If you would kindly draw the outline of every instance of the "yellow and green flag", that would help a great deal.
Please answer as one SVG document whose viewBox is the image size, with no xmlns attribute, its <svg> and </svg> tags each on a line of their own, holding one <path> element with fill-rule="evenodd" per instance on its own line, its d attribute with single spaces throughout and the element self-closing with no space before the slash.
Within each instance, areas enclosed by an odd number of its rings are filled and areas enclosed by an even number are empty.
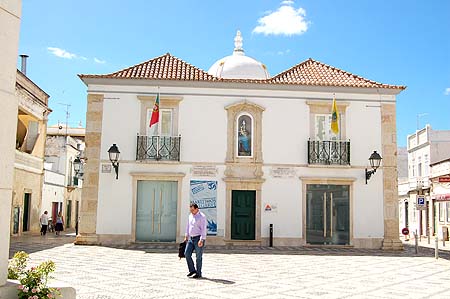
<svg viewBox="0 0 450 299">
<path fill-rule="evenodd" d="M 339 114 L 337 108 L 335 97 L 333 98 L 332 109 L 332 117 L 331 126 L 331 130 L 334 134 L 338 134 L 339 132 Z"/>
</svg>

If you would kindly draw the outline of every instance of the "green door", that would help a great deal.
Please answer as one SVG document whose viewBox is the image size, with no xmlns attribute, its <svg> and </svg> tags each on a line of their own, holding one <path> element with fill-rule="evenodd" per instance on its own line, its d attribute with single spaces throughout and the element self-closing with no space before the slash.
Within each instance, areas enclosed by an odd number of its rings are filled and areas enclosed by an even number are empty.
<svg viewBox="0 0 450 299">
<path fill-rule="evenodd" d="M 23 218 L 23 224 L 22 228 L 23 232 L 27 231 L 29 230 L 29 226 L 30 208 L 31 194 L 29 193 L 25 193 L 24 195 L 24 199 Z"/>
<path fill-rule="evenodd" d="M 245 191 L 233 190 L 232 193 L 231 225 L 231 238 L 237 240 L 255 240 L 256 202 L 256 191 Z"/>
<path fill-rule="evenodd" d="M 177 218 L 177 204 L 178 200 L 177 182 L 167 181 L 138 181 L 137 188 L 136 224 L 136 241 L 149 242 L 175 242 L 176 238 Z"/>
</svg>

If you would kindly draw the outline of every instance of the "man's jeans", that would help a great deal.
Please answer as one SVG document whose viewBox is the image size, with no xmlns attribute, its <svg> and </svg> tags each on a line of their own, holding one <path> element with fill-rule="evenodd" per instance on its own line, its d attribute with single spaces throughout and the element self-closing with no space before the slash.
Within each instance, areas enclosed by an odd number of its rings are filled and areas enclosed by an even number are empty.
<svg viewBox="0 0 450 299">
<path fill-rule="evenodd" d="M 196 272 L 200 277 L 202 274 L 202 259 L 203 249 L 205 246 L 205 240 L 203 240 L 203 246 L 201 247 L 197 246 L 200 239 L 200 235 L 195 237 L 189 238 L 188 242 L 186 246 L 185 255 L 189 271 L 190 272 Z M 192 254 L 195 249 L 196 255 L 196 264 L 197 270 L 195 270 L 194 263 L 192 258 Z"/>
</svg>

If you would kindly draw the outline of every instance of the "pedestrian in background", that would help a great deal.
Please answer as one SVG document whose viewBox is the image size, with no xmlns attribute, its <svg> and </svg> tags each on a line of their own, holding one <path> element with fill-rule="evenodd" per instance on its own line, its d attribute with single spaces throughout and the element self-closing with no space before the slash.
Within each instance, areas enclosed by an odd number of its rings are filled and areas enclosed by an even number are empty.
<svg viewBox="0 0 450 299">
<path fill-rule="evenodd" d="M 56 231 L 56 235 L 59 235 L 62 230 L 63 232 L 63 221 L 64 223 L 63 217 L 61 212 L 61 210 L 58 214 L 56 221 L 56 225 L 55 229 Z"/>
<path fill-rule="evenodd" d="M 47 231 L 48 225 L 48 220 L 49 222 L 48 216 L 48 212 L 46 211 L 41 215 L 40 220 L 41 228 L 40 233 L 45 236 Z"/>
<path fill-rule="evenodd" d="M 203 250 L 205 245 L 205 241 L 207 232 L 207 221 L 206 217 L 199 209 L 197 204 L 190 204 L 190 214 L 188 220 L 184 241 L 187 242 L 185 253 L 187 263 L 189 272 L 187 275 L 188 277 L 197 278 L 202 278 L 202 260 Z M 192 258 L 192 254 L 195 249 L 196 256 L 196 268 Z"/>
</svg>

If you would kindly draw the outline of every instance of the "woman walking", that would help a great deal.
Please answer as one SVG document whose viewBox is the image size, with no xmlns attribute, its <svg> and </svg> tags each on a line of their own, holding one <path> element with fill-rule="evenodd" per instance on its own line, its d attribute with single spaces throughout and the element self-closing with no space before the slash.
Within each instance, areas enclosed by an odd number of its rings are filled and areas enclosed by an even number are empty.
<svg viewBox="0 0 450 299">
<path fill-rule="evenodd" d="M 59 235 L 62 230 L 63 232 L 63 221 L 64 223 L 63 217 L 61 212 L 59 212 L 56 220 L 56 225 L 55 229 L 56 231 L 56 235 Z"/>
</svg>

